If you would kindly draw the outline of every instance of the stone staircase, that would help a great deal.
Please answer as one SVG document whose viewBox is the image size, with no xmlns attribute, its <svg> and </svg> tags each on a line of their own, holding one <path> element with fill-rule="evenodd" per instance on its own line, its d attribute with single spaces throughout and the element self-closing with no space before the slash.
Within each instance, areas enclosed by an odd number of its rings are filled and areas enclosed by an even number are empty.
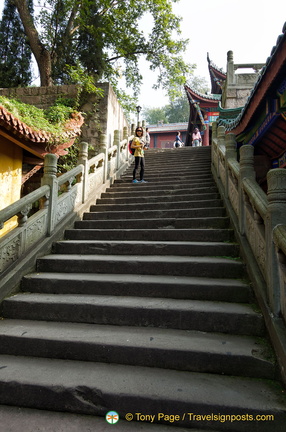
<svg viewBox="0 0 286 432">
<path fill-rule="evenodd" d="M 55 244 L 52 254 L 38 259 L 36 272 L 28 275 L 22 281 L 21 292 L 5 300 L 2 305 L 2 319 L 0 329 L 0 431 L 22 431 L 24 422 L 30 425 L 36 423 L 39 431 L 106 431 L 111 427 L 103 418 L 110 410 L 119 413 L 120 421 L 113 427 L 118 431 L 170 431 L 176 426 L 183 430 L 226 431 L 283 432 L 286 427 L 286 402 L 272 351 L 266 338 L 263 318 L 255 303 L 243 264 L 238 257 L 238 245 L 234 243 L 230 223 L 211 175 L 210 164 L 210 148 L 187 148 L 171 150 L 151 150 L 146 153 L 146 184 L 131 184 L 132 166 L 97 202 L 72 229 L 66 231 L 66 239 Z"/>
</svg>

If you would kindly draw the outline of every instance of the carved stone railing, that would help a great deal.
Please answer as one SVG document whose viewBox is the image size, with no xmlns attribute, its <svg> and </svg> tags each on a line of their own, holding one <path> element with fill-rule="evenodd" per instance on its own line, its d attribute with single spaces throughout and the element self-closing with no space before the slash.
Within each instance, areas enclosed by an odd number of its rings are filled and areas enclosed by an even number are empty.
<svg viewBox="0 0 286 432">
<path fill-rule="evenodd" d="M 133 159 L 128 150 L 128 144 L 129 138 L 127 128 L 124 128 L 122 141 L 118 130 L 114 132 L 114 142 L 111 148 L 106 147 L 106 135 L 101 135 L 101 145 L 106 151 L 88 160 L 88 143 L 81 143 L 78 164 L 75 168 L 62 175 L 57 176 L 57 157 L 53 154 L 47 154 L 44 161 L 44 172 L 41 187 L 0 211 L 0 229 L 2 229 L 5 222 L 16 215 L 18 219 L 18 226 L 0 238 L 0 300 L 12 292 L 19 281 L 22 273 L 24 274 L 24 268 L 19 270 L 19 266 L 33 268 L 37 254 L 46 253 L 54 240 L 63 236 L 64 230 L 68 224 L 72 225 L 89 207 L 114 180 L 120 176 Z"/>
<path fill-rule="evenodd" d="M 266 320 L 266 324 L 279 360 L 283 377 L 286 383 L 286 245 L 286 169 L 273 169 L 268 172 L 267 177 L 268 190 L 266 194 L 256 182 L 254 166 L 254 148 L 250 145 L 244 145 L 240 148 L 239 163 L 236 147 L 235 135 L 230 133 L 226 135 L 224 127 L 213 123 L 212 160 L 212 171 L 227 208 L 247 269 L 254 287 L 255 293 Z"/>
</svg>

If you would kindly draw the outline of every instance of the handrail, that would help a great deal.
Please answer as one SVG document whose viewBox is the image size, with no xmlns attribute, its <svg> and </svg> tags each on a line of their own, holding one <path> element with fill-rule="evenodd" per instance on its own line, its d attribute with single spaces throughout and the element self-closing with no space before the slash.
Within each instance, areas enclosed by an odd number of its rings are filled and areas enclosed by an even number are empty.
<svg viewBox="0 0 286 432">
<path fill-rule="evenodd" d="M 268 203 L 267 196 L 256 182 L 247 178 L 243 180 L 243 188 L 250 200 L 252 204 L 258 212 L 264 221 L 266 219 Z"/>
<path fill-rule="evenodd" d="M 23 197 L 14 203 L 11 204 L 5 208 L 1 210 L 0 211 L 0 229 L 4 228 L 3 227 L 4 222 L 5 222 L 22 211 L 25 207 L 29 206 L 50 192 L 50 188 L 48 185 L 44 185 L 32 192 L 27 195 L 28 196 Z"/>
<path fill-rule="evenodd" d="M 259 295 L 267 300 L 267 306 L 275 318 L 282 315 L 286 323 L 286 295 L 285 291 L 286 269 L 286 226 L 285 222 L 286 206 L 286 170 L 279 168 L 269 170 L 267 174 L 267 193 L 264 192 L 256 180 L 256 173 L 254 169 L 254 147 L 247 144 L 240 147 L 240 162 L 237 161 L 237 145 L 234 134 L 225 132 L 225 128 L 214 123 L 213 127 L 212 154 L 212 170 L 219 188 L 228 207 L 241 242 L 246 241 L 261 274 L 266 288 Z M 235 183 L 229 178 L 232 174 L 238 179 Z M 262 287 L 257 286 L 258 293 Z M 286 353 L 285 355 L 285 371 L 286 369 Z"/>
<path fill-rule="evenodd" d="M 127 132 L 127 128 L 124 128 L 124 140 L 117 140 L 117 144 L 107 148 L 107 135 L 101 134 L 101 144 L 106 150 L 88 160 L 88 143 L 81 143 L 79 155 L 78 165 L 65 173 L 57 177 L 57 157 L 52 154 L 46 154 L 44 164 L 44 175 L 42 179 L 42 186 L 0 211 L 0 231 L 6 222 L 11 220 L 11 229 L 0 237 L 0 275 L 8 270 L 10 265 L 21 260 L 28 250 L 32 250 L 39 241 L 54 235 L 60 225 L 64 223 L 65 219 L 79 217 L 84 213 L 94 201 L 126 169 L 132 160 L 132 156 L 128 153 L 127 143 L 130 138 Z M 34 203 L 39 200 L 41 204 L 33 209 L 32 215 L 29 215 Z M 120 131 L 114 131 L 114 135 L 119 139 Z M 11 218 L 18 215 L 18 223 Z M 68 184 L 66 190 L 61 189 L 64 184 Z M 1 281 L 0 283 L 0 295 L 1 293 Z"/>
<path fill-rule="evenodd" d="M 83 165 L 78 165 L 71 170 L 65 173 L 58 177 L 58 184 L 61 185 L 65 184 L 67 182 L 72 178 L 83 172 L 84 168 Z"/>
</svg>

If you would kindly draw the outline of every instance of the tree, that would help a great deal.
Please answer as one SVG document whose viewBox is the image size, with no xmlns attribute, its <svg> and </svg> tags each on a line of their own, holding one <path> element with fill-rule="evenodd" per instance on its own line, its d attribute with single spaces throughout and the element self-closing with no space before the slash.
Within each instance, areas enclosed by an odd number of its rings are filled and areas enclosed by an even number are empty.
<svg viewBox="0 0 286 432">
<path fill-rule="evenodd" d="M 31 50 L 15 5 L 8 0 L 6 0 L 4 5 L 2 17 L 0 24 L 0 87 L 11 87 L 26 86 L 30 84 L 32 79 L 31 62 Z M 29 0 L 27 6 L 30 12 L 31 16 L 33 16 L 33 2 Z"/>
<path fill-rule="evenodd" d="M 148 125 L 149 124 L 159 124 L 160 122 L 164 123 L 168 123 L 168 120 L 166 114 L 164 106 L 163 108 L 145 108 L 143 112 L 144 117 Z"/>
<path fill-rule="evenodd" d="M 181 55 L 185 48 L 187 41 L 173 38 L 174 33 L 180 34 L 179 25 L 180 19 L 172 13 L 172 4 L 178 0 L 115 0 L 44 0 L 38 20 L 35 20 L 29 10 L 27 0 L 9 0 L 16 5 L 33 53 L 39 68 L 41 85 L 50 85 L 54 83 L 69 83 L 69 74 L 70 68 L 82 70 L 93 77 L 95 82 L 103 79 L 108 80 L 116 87 L 120 76 L 124 76 L 127 87 L 133 87 L 135 96 L 139 91 L 142 78 L 138 65 L 139 58 L 143 56 L 150 65 L 150 69 L 158 71 L 158 85 L 166 89 L 171 96 L 174 82 L 184 84 L 185 76 L 191 68 L 183 59 Z M 142 25 L 142 20 L 147 18 L 150 25 L 150 31 L 148 35 Z"/>
<path fill-rule="evenodd" d="M 160 108 L 151 108 L 145 107 L 143 112 L 146 120 L 147 124 L 156 124 L 161 121 L 164 123 L 169 123 L 188 122 L 189 118 L 190 111 L 189 104 L 184 88 L 181 84 L 176 86 L 176 92 L 179 96 L 174 99 L 170 99 L 170 103 Z M 188 85 L 194 90 L 200 93 L 206 93 L 209 91 L 208 87 L 208 83 L 204 77 L 195 76 L 190 74 L 188 77 Z"/>
</svg>

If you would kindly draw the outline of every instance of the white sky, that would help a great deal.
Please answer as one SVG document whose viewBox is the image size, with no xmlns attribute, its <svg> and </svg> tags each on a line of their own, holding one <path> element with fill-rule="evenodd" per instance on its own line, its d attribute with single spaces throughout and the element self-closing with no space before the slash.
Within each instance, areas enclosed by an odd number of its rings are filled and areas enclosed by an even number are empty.
<svg viewBox="0 0 286 432">
<path fill-rule="evenodd" d="M 283 25 L 286 20 L 286 0 L 180 0 L 172 5 L 175 13 L 183 18 L 181 25 L 182 37 L 190 40 L 184 56 L 185 61 L 197 65 L 195 75 L 203 77 L 210 83 L 207 60 L 207 52 L 209 52 L 210 58 L 220 69 L 226 70 L 227 51 L 232 50 L 234 54 L 234 63 L 264 63 L 271 52 L 272 47 L 276 44 L 277 38 L 282 32 Z M 148 64 L 143 63 L 142 70 L 144 77 L 144 82 L 139 100 L 139 104 L 144 107 L 161 107 L 169 102 L 163 91 L 151 89 L 157 78 L 154 72 L 149 71 Z M 0 0 L 0 11 L 2 11 L 4 0 Z"/>
</svg>

